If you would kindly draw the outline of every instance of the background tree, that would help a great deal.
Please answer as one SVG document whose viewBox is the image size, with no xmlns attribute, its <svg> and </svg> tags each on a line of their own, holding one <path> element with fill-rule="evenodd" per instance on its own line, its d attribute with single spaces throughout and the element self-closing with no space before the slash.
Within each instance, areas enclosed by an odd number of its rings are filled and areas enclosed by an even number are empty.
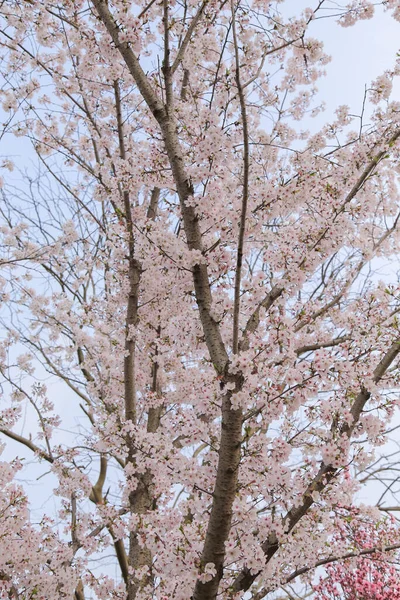
<svg viewBox="0 0 400 600">
<path fill-rule="evenodd" d="M 314 85 L 328 61 L 321 42 L 308 34 L 314 20 L 332 14 L 343 27 L 373 16 L 373 4 L 360 0 L 341 7 L 322 0 L 296 17 L 284 18 L 277 3 L 262 1 L 163 2 L 8 0 L 1 2 L 2 99 L 7 129 L 31 140 L 41 166 L 40 176 L 28 173 L 22 188 L 4 187 L 2 209 L 3 325 L 1 365 L 5 395 L 0 432 L 28 448 L 56 476 L 62 529 L 55 541 L 63 560 L 53 561 L 52 539 L 39 546 L 52 556 L 27 575 L 22 564 L 13 564 L 14 579 L 6 590 L 17 598 L 56 597 L 40 579 L 47 574 L 59 597 L 90 598 L 165 599 L 264 598 L 282 584 L 303 576 L 307 582 L 320 561 L 346 556 L 353 546 L 333 535 L 360 485 L 356 475 L 372 461 L 372 447 L 381 444 L 397 403 L 399 339 L 399 288 L 397 280 L 383 282 L 374 277 L 375 258 L 395 256 L 398 249 L 399 102 L 390 101 L 391 81 L 399 71 L 398 62 L 372 84 L 365 101 L 377 105 L 369 119 L 350 117 L 348 108 L 340 105 L 335 118 L 314 135 L 300 131 L 301 120 L 315 107 Z M 68 388 L 55 398 L 40 380 L 43 367 Z M 120 570 L 116 577 L 92 565 L 111 549 Z M 26 437 L 16 431 L 26 403 L 38 422 Z M 74 435 L 62 433 L 62 421 L 79 409 L 82 416 Z M 38 556 L 34 542 L 25 550 L 32 565 Z M 399 20 L 398 2 L 381 3 Z M 350 515 L 362 521 L 366 508 Z"/>
<path fill-rule="evenodd" d="M 368 519 L 360 519 L 359 511 L 353 508 L 349 509 L 343 508 L 342 515 L 348 519 L 338 523 L 337 537 L 342 539 L 346 545 L 351 539 L 354 546 L 353 552 L 349 552 L 345 561 L 327 563 L 327 577 L 321 580 L 316 589 L 316 597 L 321 600 L 352 599 L 366 600 L 373 599 L 385 600 L 398 597 L 400 593 L 400 583 L 396 564 L 387 560 L 384 553 L 382 555 L 382 548 L 390 548 L 390 542 L 397 542 L 398 527 L 388 519 L 375 523 Z"/>
</svg>

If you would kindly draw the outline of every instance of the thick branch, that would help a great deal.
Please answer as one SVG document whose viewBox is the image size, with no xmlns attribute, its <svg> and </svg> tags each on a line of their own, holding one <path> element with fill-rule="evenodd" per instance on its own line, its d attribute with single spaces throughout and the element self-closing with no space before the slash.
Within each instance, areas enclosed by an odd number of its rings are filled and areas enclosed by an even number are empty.
<svg viewBox="0 0 400 600">
<path fill-rule="evenodd" d="M 154 187 L 151 193 L 151 196 L 149 206 L 147 212 L 147 218 L 154 221 L 156 219 L 159 200 L 160 194 L 160 188 L 156 187 Z"/>
<path fill-rule="evenodd" d="M 82 580 L 79 580 L 77 587 L 76 586 L 74 597 L 75 595 L 75 600 L 85 600 L 84 589 L 83 585 Z"/>
<path fill-rule="evenodd" d="M 169 0 L 163 0 L 163 17 L 164 39 L 164 58 L 162 66 L 162 70 L 164 77 L 166 100 L 166 109 L 169 114 L 172 114 L 173 108 L 173 87 L 172 74 L 170 62 L 170 47 L 169 24 Z"/>
<path fill-rule="evenodd" d="M 97 481 L 93 486 L 90 494 L 89 499 L 95 503 L 102 503 L 103 499 L 102 492 L 106 477 L 107 471 L 107 461 L 106 457 L 102 455 L 100 458 L 100 468 L 99 475 Z"/>
<path fill-rule="evenodd" d="M 243 259 L 244 241 L 245 230 L 247 209 L 249 193 L 249 157 L 249 138 L 245 96 L 241 82 L 240 75 L 240 63 L 238 43 L 236 30 L 235 13 L 233 2 L 231 2 L 232 16 L 232 29 L 236 68 L 235 69 L 235 79 L 239 95 L 243 132 L 243 142 L 244 146 L 243 155 L 243 179 L 242 202 L 239 230 L 239 234 L 236 263 L 234 290 L 233 329 L 233 353 L 237 355 L 239 348 L 239 323 L 240 305 L 241 275 Z"/>
<path fill-rule="evenodd" d="M 269 309 L 277 299 L 281 296 L 284 291 L 284 286 L 276 284 L 259 304 L 250 317 L 247 322 L 240 343 L 240 350 L 246 351 L 249 346 L 249 336 L 254 333 L 257 329 L 259 325 L 260 321 L 260 312 L 262 308 L 269 311 Z"/>
<path fill-rule="evenodd" d="M 129 290 L 126 317 L 126 330 L 124 367 L 125 405 L 125 419 L 136 425 L 136 382 L 135 378 L 136 342 L 135 330 L 138 319 L 138 308 L 139 288 L 141 276 L 141 267 L 135 256 L 135 242 L 133 230 L 133 222 L 129 190 L 123 190 L 124 209 L 128 236 L 128 272 Z M 139 544 L 137 533 L 133 530 L 130 534 L 129 549 L 129 566 L 136 569 L 145 566 L 150 567 L 152 558 L 150 552 Z M 144 513 L 149 507 L 148 497 L 149 493 L 149 485 L 143 476 L 139 476 L 136 490 L 128 495 L 131 514 Z M 121 101 L 118 82 L 114 83 L 120 156 L 122 160 L 126 160 L 126 155 L 121 107 Z M 128 577 L 127 583 L 128 591 L 128 600 L 133 600 L 141 587 L 147 583 L 147 578 L 140 582 L 136 577 Z M 126 440 L 128 447 L 127 463 L 135 463 L 135 449 L 132 434 L 128 434 Z M 123 545 L 118 550 L 125 551 Z"/>
<path fill-rule="evenodd" d="M 8 437 L 20 443 L 28 448 L 36 454 L 41 458 L 45 459 L 47 462 L 52 463 L 54 462 L 54 458 L 30 440 L 11 431 L 3 428 L 1 428 L 0 433 L 2 433 Z"/>
<path fill-rule="evenodd" d="M 179 49 L 176 57 L 172 65 L 171 70 L 172 74 L 174 73 L 182 61 L 187 47 L 191 40 L 195 29 L 200 20 L 200 19 L 209 0 L 203 0 L 203 2 L 195 15 L 192 20 L 184 38 Z"/>
<path fill-rule="evenodd" d="M 318 349 L 325 348 L 333 347 L 341 344 L 352 339 L 349 335 L 343 335 L 328 341 L 327 342 L 323 342 L 306 345 L 296 348 L 295 353 L 298 355 L 318 350 Z"/>
<path fill-rule="evenodd" d="M 210 581 L 203 583 L 197 580 L 192 600 L 212 600 L 217 597 L 219 583 L 223 575 L 223 568 L 225 553 L 225 544 L 230 531 L 233 512 L 232 508 L 237 489 L 237 482 L 241 448 L 242 434 L 242 410 L 232 410 L 231 399 L 232 392 L 228 392 L 223 398 L 222 407 L 222 419 L 221 436 L 217 474 L 214 490 L 212 506 L 201 561 L 202 568 L 209 563 L 214 563 L 217 573 Z M 243 382 L 239 381 L 236 385 L 235 392 L 240 390 Z"/>
</svg>

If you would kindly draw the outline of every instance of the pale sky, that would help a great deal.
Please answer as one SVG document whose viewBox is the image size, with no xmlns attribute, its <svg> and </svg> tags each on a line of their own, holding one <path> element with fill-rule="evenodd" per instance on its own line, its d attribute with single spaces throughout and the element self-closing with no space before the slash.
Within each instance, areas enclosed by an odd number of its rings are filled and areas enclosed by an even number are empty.
<svg viewBox="0 0 400 600">
<path fill-rule="evenodd" d="M 333 58 L 326 68 L 326 77 L 320 79 L 317 83 L 320 93 L 320 98 L 326 102 L 326 110 L 318 119 L 318 123 L 322 123 L 331 117 L 337 106 L 347 104 L 355 114 L 359 114 L 363 99 L 365 86 L 367 85 L 385 70 L 393 67 L 396 59 L 396 53 L 400 52 L 400 22 L 394 21 L 389 12 L 385 12 L 382 7 L 376 7 L 375 17 L 371 20 L 360 21 L 353 26 L 348 28 L 340 27 L 333 18 L 320 19 L 314 22 L 309 30 L 311 35 L 319 39 L 323 40 L 326 52 Z M 287 0 L 282 5 L 282 12 L 286 15 L 300 12 L 304 7 L 313 7 L 318 3 L 308 0 Z M 395 84 L 393 98 L 400 100 L 400 83 L 399 78 Z"/>
</svg>

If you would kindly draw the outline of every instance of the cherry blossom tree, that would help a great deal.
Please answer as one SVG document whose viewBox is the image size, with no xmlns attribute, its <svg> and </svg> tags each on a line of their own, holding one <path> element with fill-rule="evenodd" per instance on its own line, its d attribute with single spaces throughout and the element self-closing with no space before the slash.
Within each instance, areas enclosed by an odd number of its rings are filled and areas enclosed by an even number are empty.
<svg viewBox="0 0 400 600">
<path fill-rule="evenodd" d="M 311 579 L 317 568 L 354 554 L 353 540 L 334 535 L 341 523 L 382 518 L 367 507 L 347 512 L 374 456 L 374 448 L 382 444 L 398 403 L 400 338 L 399 334 L 400 286 L 395 276 L 389 281 L 375 276 L 376 262 L 395 258 L 399 242 L 400 103 L 390 99 L 392 80 L 400 71 L 399 61 L 370 84 L 360 116 L 352 116 L 345 105 L 315 134 L 303 130 L 301 121 L 319 112 L 315 85 L 329 59 L 312 29 L 319 18 L 329 16 L 345 27 L 375 15 L 373 2 L 357 0 L 341 5 L 322 0 L 295 16 L 285 17 L 280 3 L 263 0 L 150 0 L 2 0 L 0 34 L 4 131 L 31 142 L 40 169 L 16 179 L 9 160 L 4 161 L 1 213 L 2 336 L 0 362 L 3 390 L 0 430 L 4 440 L 22 445 L 56 479 L 57 515 L 46 514 L 38 524 L 29 515 L 26 496 L 10 477 L 4 501 L 21 552 L 10 552 L 2 536 L 2 554 L 14 556 L 0 568 L 5 597 L 35 598 L 196 600 L 266 598 L 286 582 Z M 398 0 L 385 0 L 380 6 L 400 21 Z M 63 421 L 76 414 L 76 431 L 65 435 Z M 58 382 L 57 392 L 42 382 L 44 369 Z M 389 540 L 380 548 L 388 558 L 400 544 Z M 111 567 L 96 568 L 101 556 L 111 556 Z"/>
</svg>

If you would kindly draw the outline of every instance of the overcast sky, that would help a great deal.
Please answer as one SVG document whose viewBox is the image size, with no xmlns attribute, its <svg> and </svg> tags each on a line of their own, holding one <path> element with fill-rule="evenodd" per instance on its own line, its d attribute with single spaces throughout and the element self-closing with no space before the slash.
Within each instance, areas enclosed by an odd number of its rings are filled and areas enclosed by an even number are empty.
<svg viewBox="0 0 400 600">
<path fill-rule="evenodd" d="M 323 40 L 326 52 L 333 58 L 326 68 L 326 77 L 319 80 L 317 84 L 320 91 L 320 98 L 326 102 L 326 111 L 319 117 L 318 122 L 323 122 L 330 118 L 338 105 L 347 104 L 355 114 L 360 114 L 365 88 L 373 80 L 386 69 L 392 68 L 396 59 L 396 55 L 400 50 L 400 23 L 394 20 L 389 13 L 384 11 L 382 7 L 377 7 L 375 17 L 371 20 L 360 21 L 352 27 L 346 28 L 339 26 L 335 19 L 329 18 L 316 20 L 312 25 L 310 32 L 314 37 Z M 287 0 L 282 6 L 282 13 L 289 14 L 300 11 L 307 6 L 313 7 L 318 3 L 307 0 Z M 394 90 L 400 102 L 400 83 L 397 79 Z"/>
</svg>

